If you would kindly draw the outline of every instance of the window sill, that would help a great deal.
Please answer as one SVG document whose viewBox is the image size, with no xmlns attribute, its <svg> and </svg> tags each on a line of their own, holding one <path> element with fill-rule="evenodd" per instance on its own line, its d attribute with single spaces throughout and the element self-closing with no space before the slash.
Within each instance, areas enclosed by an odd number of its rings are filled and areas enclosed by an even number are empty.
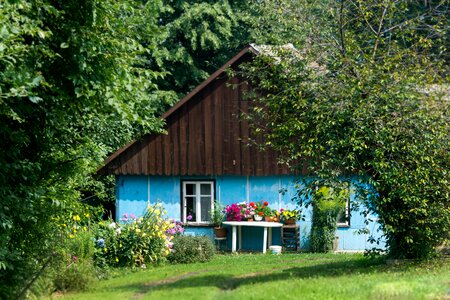
<svg viewBox="0 0 450 300">
<path fill-rule="evenodd" d="M 342 224 L 337 224 L 337 228 L 348 228 L 352 227 L 348 224 L 340 223 Z"/>
</svg>

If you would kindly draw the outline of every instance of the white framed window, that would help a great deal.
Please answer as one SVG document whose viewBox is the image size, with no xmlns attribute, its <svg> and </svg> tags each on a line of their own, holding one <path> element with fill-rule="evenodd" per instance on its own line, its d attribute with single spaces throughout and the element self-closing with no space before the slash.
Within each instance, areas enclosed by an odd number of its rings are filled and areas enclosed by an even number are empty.
<svg viewBox="0 0 450 300">
<path fill-rule="evenodd" d="M 182 221 L 185 223 L 211 224 L 211 211 L 213 211 L 214 205 L 214 194 L 215 194 L 213 181 L 183 181 L 182 184 Z M 188 216 L 192 216 L 190 221 Z"/>
<path fill-rule="evenodd" d="M 337 221 L 337 227 L 349 227 L 350 225 L 350 197 L 349 197 L 346 202 L 346 205 L 344 209 L 340 214 Z"/>
</svg>

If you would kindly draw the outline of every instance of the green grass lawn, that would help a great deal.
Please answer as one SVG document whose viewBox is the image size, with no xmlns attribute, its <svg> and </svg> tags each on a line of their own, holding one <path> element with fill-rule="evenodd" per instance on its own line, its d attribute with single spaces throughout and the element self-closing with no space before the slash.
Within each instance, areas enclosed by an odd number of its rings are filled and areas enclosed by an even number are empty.
<svg viewBox="0 0 450 300">
<path fill-rule="evenodd" d="M 154 267 L 141 271 L 98 282 L 88 291 L 81 293 L 73 293 L 51 297 L 55 299 L 191 299 L 339 299 L 450 299 L 450 263 L 447 259 L 424 263 L 405 263 L 398 265 L 388 265 L 381 259 L 370 260 L 359 254 L 283 254 L 279 256 L 256 254 L 218 255 L 209 263 L 183 265 L 169 265 Z"/>
</svg>

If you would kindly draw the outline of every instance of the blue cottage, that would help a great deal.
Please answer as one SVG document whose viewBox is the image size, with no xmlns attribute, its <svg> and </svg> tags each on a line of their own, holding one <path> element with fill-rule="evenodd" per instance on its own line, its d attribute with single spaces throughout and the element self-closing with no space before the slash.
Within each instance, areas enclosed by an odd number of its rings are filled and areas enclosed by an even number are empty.
<svg viewBox="0 0 450 300">
<path fill-rule="evenodd" d="M 100 174 L 112 174 L 116 176 L 116 218 L 119 219 L 125 213 L 141 215 L 149 203 L 161 202 L 168 212 L 169 218 L 182 221 L 186 224 L 186 233 L 213 237 L 213 227 L 210 221 L 210 212 L 217 200 L 224 205 L 245 201 L 268 201 L 270 207 L 276 209 L 285 208 L 292 209 L 296 205 L 290 200 L 295 196 L 296 190 L 295 182 L 302 176 L 308 176 L 306 170 L 293 174 L 287 166 L 278 164 L 277 153 L 271 150 L 262 151 L 250 142 L 253 138 L 262 143 L 261 137 L 253 137 L 248 122 L 239 116 L 248 111 L 253 103 L 244 97 L 251 87 L 239 76 L 229 77 L 225 71 L 228 67 L 237 70 L 240 64 L 248 61 L 261 51 L 258 47 L 251 45 L 245 48 L 175 105 L 162 116 L 165 121 L 167 134 L 150 134 L 128 144 L 111 155 L 99 171 Z M 350 251 L 363 250 L 373 247 L 367 242 L 369 235 L 381 236 L 374 216 L 367 216 L 373 220 L 367 225 L 363 216 L 347 207 L 347 212 L 350 217 L 338 223 L 339 250 Z M 242 231 L 243 250 L 260 250 L 262 243 L 262 228 L 245 227 Z M 300 248 L 308 249 L 308 238 L 311 222 L 311 211 L 305 209 L 306 221 L 299 221 L 300 231 Z M 273 229 L 273 244 L 281 244 L 281 231 Z M 190 221 L 185 218 L 189 215 L 193 217 Z M 231 249 L 231 237 L 227 247 Z"/>
</svg>

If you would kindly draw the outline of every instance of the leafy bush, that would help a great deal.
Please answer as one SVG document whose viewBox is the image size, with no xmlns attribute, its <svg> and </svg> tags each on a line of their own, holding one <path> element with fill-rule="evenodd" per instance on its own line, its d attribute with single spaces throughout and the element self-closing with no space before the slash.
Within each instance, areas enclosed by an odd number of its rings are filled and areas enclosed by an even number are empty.
<svg viewBox="0 0 450 300">
<path fill-rule="evenodd" d="M 164 218 L 165 212 L 159 203 L 155 206 L 149 205 L 147 210 L 142 218 L 129 217 L 121 219 L 124 223 L 120 224 L 109 221 L 101 223 L 96 238 L 96 245 L 95 260 L 97 265 L 101 267 L 114 266 L 127 266 L 131 267 L 138 266 L 145 267 L 145 264 L 162 262 L 169 253 L 170 250 L 169 245 L 173 236 L 170 229 L 175 227 L 175 224 Z"/>
<path fill-rule="evenodd" d="M 313 211 L 312 226 L 310 236 L 311 252 L 329 252 L 333 247 L 333 242 L 335 238 L 335 235 L 337 220 L 341 211 L 345 208 L 345 202 L 349 195 L 347 190 L 342 190 L 339 192 L 334 191 L 332 188 L 323 186 L 317 190 L 313 197 Z"/>
<path fill-rule="evenodd" d="M 89 287 L 90 284 L 96 280 L 96 270 L 93 263 L 92 259 L 79 259 L 74 256 L 67 261 L 67 265 L 62 265 L 60 270 L 57 272 L 53 281 L 54 287 L 58 290 L 64 291 L 75 290 L 83 290 Z"/>
<path fill-rule="evenodd" d="M 171 252 L 168 257 L 168 260 L 172 263 L 186 263 L 207 262 L 213 257 L 215 253 L 215 249 L 211 239 L 205 236 L 176 236 L 173 241 L 173 247 Z"/>
</svg>

